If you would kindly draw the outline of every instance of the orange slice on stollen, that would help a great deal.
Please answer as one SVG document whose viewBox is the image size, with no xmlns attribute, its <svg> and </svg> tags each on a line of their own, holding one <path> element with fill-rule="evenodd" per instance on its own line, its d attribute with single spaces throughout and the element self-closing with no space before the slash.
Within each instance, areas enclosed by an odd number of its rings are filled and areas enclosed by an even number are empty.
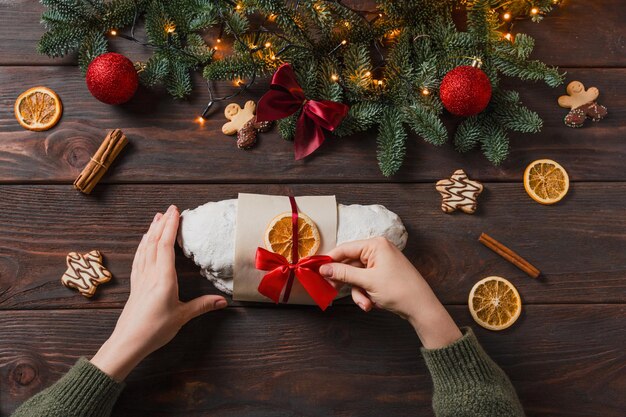
<svg viewBox="0 0 626 417">
<path fill-rule="evenodd" d="M 531 198 L 540 203 L 547 205 L 554 204 L 561 200 L 567 194 L 569 187 L 569 176 L 563 167 L 555 161 L 548 159 L 540 159 L 529 164 L 524 173 L 523 181 L 525 189 Z"/>
<path fill-rule="evenodd" d="M 20 125 L 26 129 L 34 131 L 42 131 L 47 130 L 56 125 L 60 118 L 62 113 L 62 104 L 60 99 L 54 91 L 46 87 L 38 86 L 29 89 L 21 94 L 17 99 L 14 106 L 15 116 Z"/>
<path fill-rule="evenodd" d="M 292 262 L 292 248 L 293 244 L 292 227 L 292 212 L 286 212 L 278 215 L 269 223 L 265 233 L 265 243 L 266 249 L 284 256 L 290 262 Z M 320 247 L 320 236 L 318 228 L 312 220 L 304 214 L 298 212 L 298 254 L 300 258 L 314 255 Z"/>
<path fill-rule="evenodd" d="M 505 329 L 509 327 L 519 318 L 522 307 L 521 299 L 517 290 L 509 281 L 503 278 L 495 276 L 490 276 L 476 283 L 470 292 L 468 302 L 470 312 L 475 321 L 481 326 L 487 329 L 496 331 Z"/>
</svg>

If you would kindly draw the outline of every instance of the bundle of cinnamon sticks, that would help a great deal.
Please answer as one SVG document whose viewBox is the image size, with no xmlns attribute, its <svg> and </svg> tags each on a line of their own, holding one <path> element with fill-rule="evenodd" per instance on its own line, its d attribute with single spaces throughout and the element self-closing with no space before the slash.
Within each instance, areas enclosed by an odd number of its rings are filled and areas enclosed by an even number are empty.
<svg viewBox="0 0 626 417">
<path fill-rule="evenodd" d="M 75 181 L 73 186 L 84 194 L 89 194 L 100 180 L 104 174 L 128 142 L 127 138 L 120 129 L 116 129 L 108 133 L 97 151 Z"/>
</svg>

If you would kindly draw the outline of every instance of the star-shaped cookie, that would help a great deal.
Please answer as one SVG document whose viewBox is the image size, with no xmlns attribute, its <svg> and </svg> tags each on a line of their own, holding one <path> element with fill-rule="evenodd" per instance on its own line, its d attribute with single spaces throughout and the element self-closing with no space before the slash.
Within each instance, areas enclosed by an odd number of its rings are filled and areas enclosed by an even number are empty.
<svg viewBox="0 0 626 417">
<path fill-rule="evenodd" d="M 450 213 L 456 210 L 460 210 L 466 213 L 471 214 L 475 212 L 477 207 L 477 197 L 483 190 L 483 185 L 477 181 L 470 180 L 462 169 L 455 171 L 450 178 L 441 180 L 436 183 L 436 189 L 442 196 L 442 203 L 441 208 L 446 213 Z"/>
<path fill-rule="evenodd" d="M 112 276 L 111 272 L 106 269 L 102 262 L 102 256 L 99 251 L 95 250 L 85 254 L 80 254 L 76 252 L 71 252 L 67 255 L 66 262 L 68 267 L 61 279 L 63 285 L 69 288 L 77 289 L 83 296 L 90 298 L 95 294 L 97 286 L 111 280 Z"/>
</svg>

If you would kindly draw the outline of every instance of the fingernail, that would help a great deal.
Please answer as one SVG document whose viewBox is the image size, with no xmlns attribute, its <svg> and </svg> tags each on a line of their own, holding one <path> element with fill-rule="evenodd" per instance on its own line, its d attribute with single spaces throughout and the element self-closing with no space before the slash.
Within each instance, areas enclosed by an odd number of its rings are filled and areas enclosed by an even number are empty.
<svg viewBox="0 0 626 417">
<path fill-rule="evenodd" d="M 171 213 L 173 212 L 178 208 L 174 205 L 170 205 L 167 211 L 169 212 L 167 213 Z"/>
<path fill-rule="evenodd" d="M 154 222 L 155 222 L 159 221 L 162 217 L 163 215 L 161 213 L 157 213 L 154 218 L 153 221 Z"/>
<path fill-rule="evenodd" d="M 319 270 L 320 274 L 326 276 L 332 276 L 332 272 L 333 270 L 331 265 L 325 264 L 327 265 L 322 265 Z"/>
<path fill-rule="evenodd" d="M 221 309 L 227 307 L 228 305 L 227 301 L 223 299 L 219 299 L 221 300 L 216 301 L 214 305 L 216 309 Z"/>
<path fill-rule="evenodd" d="M 364 304 L 360 302 L 357 303 L 357 304 L 362 310 L 367 312 L 367 310 Z"/>
</svg>

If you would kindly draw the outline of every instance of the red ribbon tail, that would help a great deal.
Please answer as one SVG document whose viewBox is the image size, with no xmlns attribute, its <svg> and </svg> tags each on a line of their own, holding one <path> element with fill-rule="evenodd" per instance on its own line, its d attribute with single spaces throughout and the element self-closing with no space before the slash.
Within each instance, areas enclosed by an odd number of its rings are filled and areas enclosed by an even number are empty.
<svg viewBox="0 0 626 417">
<path fill-rule="evenodd" d="M 316 273 L 309 270 L 305 270 L 298 273 L 298 279 L 304 288 L 322 311 L 325 311 L 335 298 L 338 293 L 337 289 Z"/>
<path fill-rule="evenodd" d="M 295 160 L 300 160 L 308 156 L 320 147 L 325 140 L 325 135 L 322 127 L 309 118 L 307 114 L 303 110 L 297 122 L 294 143 Z"/>
</svg>

